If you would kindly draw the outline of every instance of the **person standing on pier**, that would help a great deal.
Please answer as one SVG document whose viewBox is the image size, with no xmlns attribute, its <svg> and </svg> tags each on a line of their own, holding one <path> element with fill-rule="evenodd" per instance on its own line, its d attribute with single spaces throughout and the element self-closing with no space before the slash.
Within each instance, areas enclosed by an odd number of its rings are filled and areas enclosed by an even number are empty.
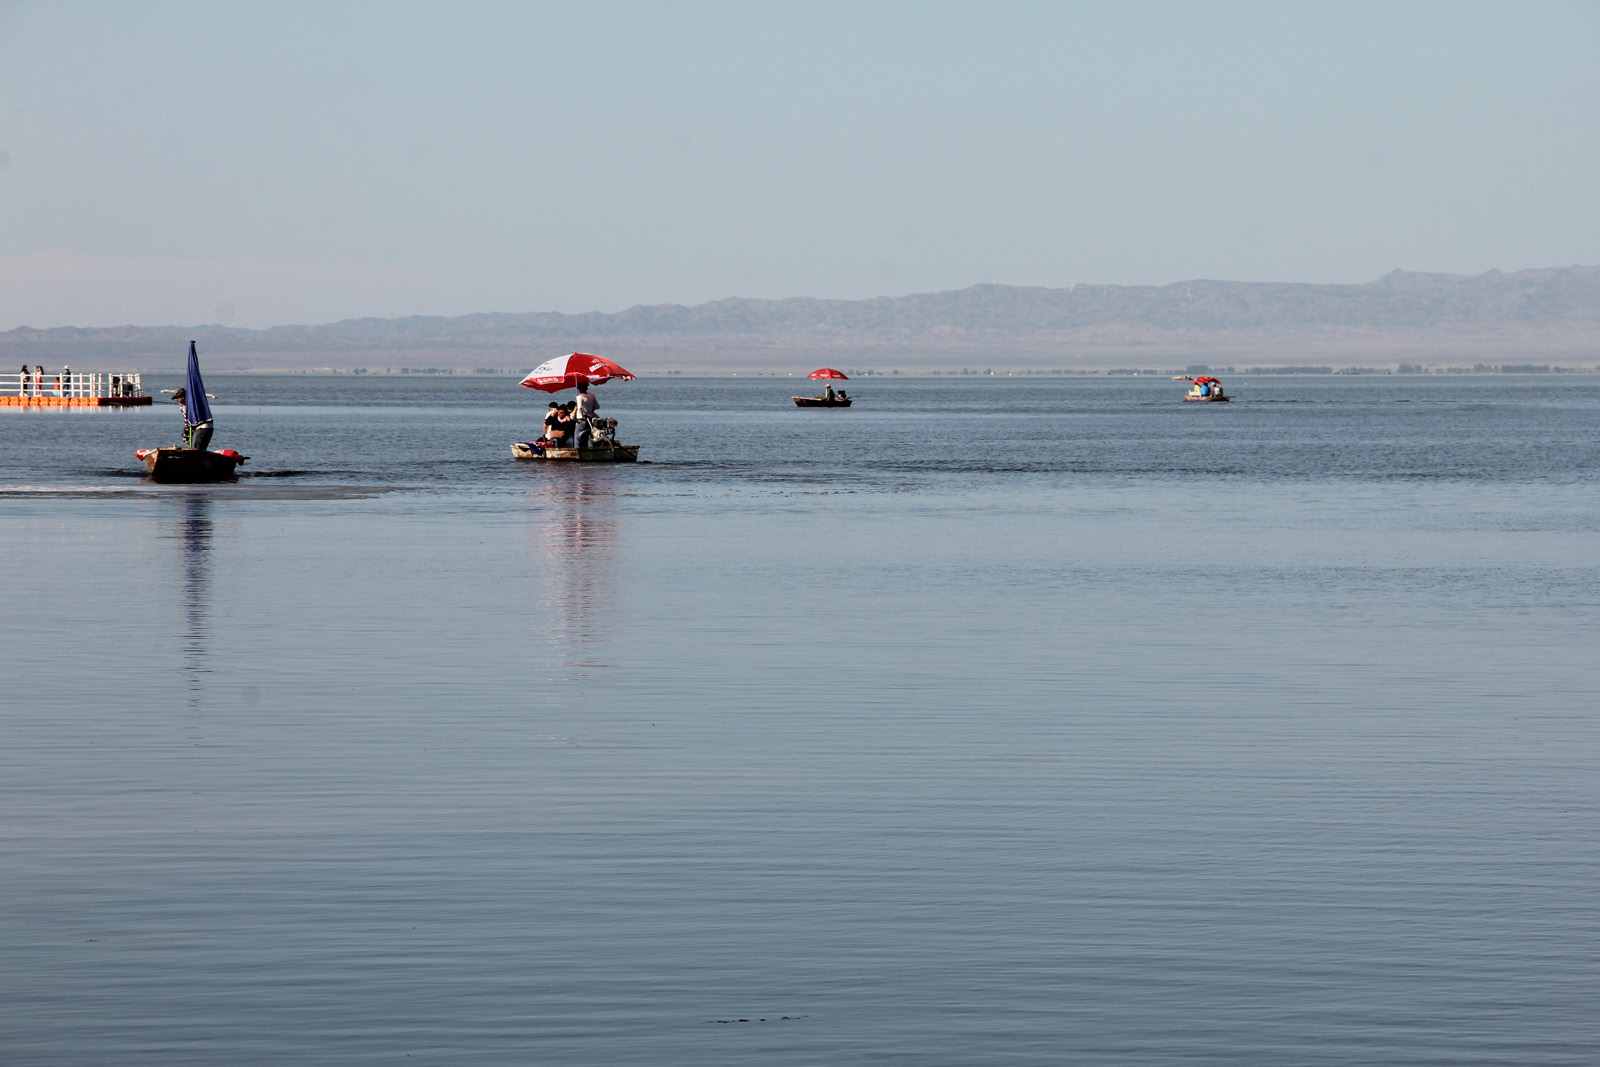
<svg viewBox="0 0 1600 1067">
<path fill-rule="evenodd" d="M 30 370 L 28 364 L 22 364 L 19 379 L 19 396 L 24 396 L 28 395 Z"/>
<path fill-rule="evenodd" d="M 60 380 L 62 384 L 62 396 L 68 396 L 72 395 L 72 388 L 70 366 L 64 365 L 61 373 Z"/>
</svg>

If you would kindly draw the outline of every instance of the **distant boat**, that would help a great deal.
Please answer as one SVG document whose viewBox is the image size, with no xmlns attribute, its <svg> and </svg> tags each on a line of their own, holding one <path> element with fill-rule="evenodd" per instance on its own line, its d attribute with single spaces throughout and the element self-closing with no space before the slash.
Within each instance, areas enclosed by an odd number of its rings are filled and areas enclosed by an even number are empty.
<svg viewBox="0 0 1600 1067">
<path fill-rule="evenodd" d="M 836 393 L 830 382 L 836 380 L 845 381 L 849 378 L 843 371 L 829 367 L 823 367 L 812 371 L 806 376 L 811 380 L 829 382 L 823 394 L 816 396 L 792 396 L 792 400 L 797 407 L 851 407 L 851 398 L 842 390 Z"/>
<path fill-rule="evenodd" d="M 1183 398 L 1184 402 L 1228 402 L 1231 398 L 1226 395 L 1221 380 L 1212 376 L 1176 376 L 1171 380 L 1191 382 L 1191 388 Z"/>
</svg>

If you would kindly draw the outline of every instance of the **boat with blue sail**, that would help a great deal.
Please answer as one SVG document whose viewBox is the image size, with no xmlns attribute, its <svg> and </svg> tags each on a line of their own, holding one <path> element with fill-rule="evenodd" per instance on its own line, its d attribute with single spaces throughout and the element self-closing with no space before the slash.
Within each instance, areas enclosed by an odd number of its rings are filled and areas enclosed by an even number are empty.
<svg viewBox="0 0 1600 1067">
<path fill-rule="evenodd" d="M 208 448 L 216 426 L 199 366 L 196 343 L 191 339 L 188 357 L 186 384 L 174 393 L 173 400 L 183 406 L 183 437 L 180 445 L 135 450 L 135 457 L 144 463 L 152 480 L 162 483 L 208 483 L 231 480 L 237 478 L 237 468 L 249 459 L 232 449 L 213 451 Z"/>
</svg>

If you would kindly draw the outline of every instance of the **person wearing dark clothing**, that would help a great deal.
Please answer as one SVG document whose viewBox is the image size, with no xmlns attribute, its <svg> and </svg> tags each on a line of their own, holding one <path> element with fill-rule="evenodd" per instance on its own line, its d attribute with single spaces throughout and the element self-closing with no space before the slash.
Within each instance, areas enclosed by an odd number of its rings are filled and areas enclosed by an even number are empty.
<svg viewBox="0 0 1600 1067">
<path fill-rule="evenodd" d="M 552 442 L 560 447 L 572 447 L 572 438 L 574 431 L 574 422 L 569 404 L 563 404 L 557 407 L 553 420 L 553 430 L 550 436 Z"/>
<path fill-rule="evenodd" d="M 551 401 L 548 405 L 547 412 L 543 422 L 543 435 L 546 440 L 553 443 L 558 439 L 560 406 L 557 402 Z"/>
</svg>

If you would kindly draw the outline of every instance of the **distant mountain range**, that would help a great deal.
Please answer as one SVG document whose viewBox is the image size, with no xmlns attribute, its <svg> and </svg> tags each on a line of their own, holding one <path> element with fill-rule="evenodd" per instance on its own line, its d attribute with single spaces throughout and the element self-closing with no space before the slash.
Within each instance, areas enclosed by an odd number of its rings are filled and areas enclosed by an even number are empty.
<svg viewBox="0 0 1600 1067">
<path fill-rule="evenodd" d="M 858 369 L 986 367 L 1017 369 L 1180 365 L 1197 361 L 1294 363 L 1559 360 L 1575 364 L 1600 364 L 1600 266 L 1572 266 L 1470 276 L 1396 271 L 1365 284 L 1258 283 L 1197 280 L 1158 286 L 1076 285 L 1066 289 L 982 284 L 954 291 L 860 300 L 726 299 L 698 305 L 637 306 L 617 313 L 482 313 L 451 317 L 368 318 L 252 330 L 215 325 L 148 327 L 14 329 L 0 334 L 0 363 L 153 368 L 180 361 L 187 340 L 198 339 L 210 369 L 522 368 L 569 350 L 596 350 L 656 370 L 773 370 L 825 362 Z"/>
</svg>

